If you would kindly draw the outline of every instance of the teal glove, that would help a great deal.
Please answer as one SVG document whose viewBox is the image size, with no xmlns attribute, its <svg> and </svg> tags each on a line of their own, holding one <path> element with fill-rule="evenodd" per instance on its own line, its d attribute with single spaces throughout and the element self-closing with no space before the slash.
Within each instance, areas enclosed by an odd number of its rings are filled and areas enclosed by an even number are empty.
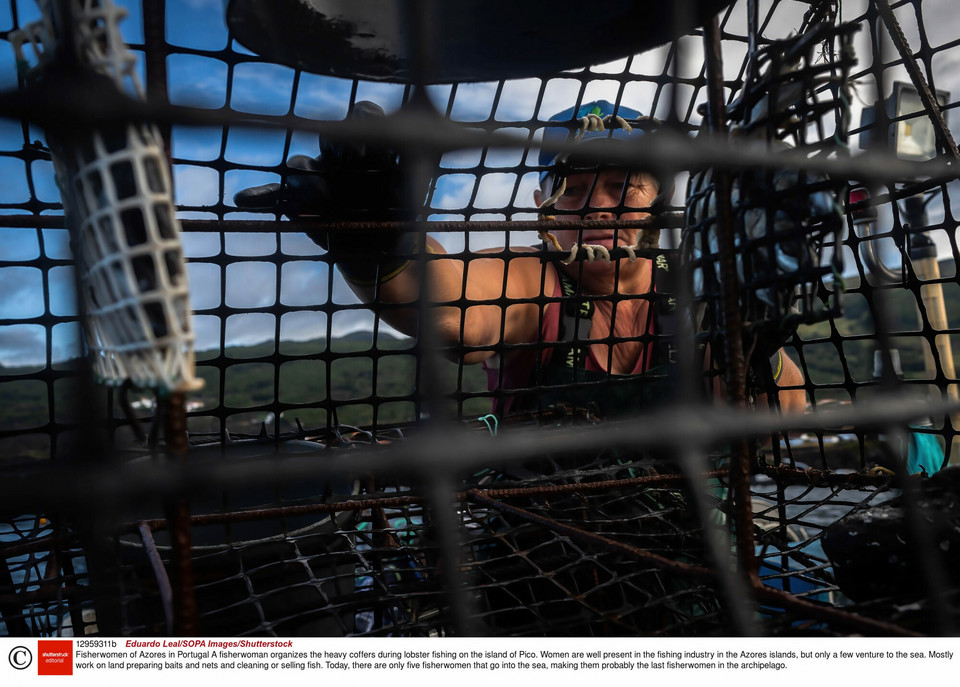
<svg viewBox="0 0 960 687">
<path fill-rule="evenodd" d="M 944 452 L 935 435 L 911 431 L 909 440 L 907 464 L 906 468 L 907 474 L 912 475 L 922 472 L 929 477 L 939 471 L 943 465 L 945 457 Z"/>
</svg>

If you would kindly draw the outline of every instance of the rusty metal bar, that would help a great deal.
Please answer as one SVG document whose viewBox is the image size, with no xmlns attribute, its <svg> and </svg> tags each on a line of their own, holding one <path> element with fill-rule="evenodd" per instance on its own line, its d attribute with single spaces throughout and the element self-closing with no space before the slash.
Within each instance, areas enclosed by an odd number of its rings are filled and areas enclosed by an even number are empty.
<svg viewBox="0 0 960 687">
<path fill-rule="evenodd" d="M 956 404 L 943 401 L 888 398 L 868 400 L 830 412 L 819 411 L 788 416 L 759 411 L 745 412 L 719 406 L 703 408 L 679 407 L 653 411 L 628 422 L 610 422 L 598 427 L 576 427 L 537 433 L 537 442 L 531 442 L 527 432 L 502 433 L 495 441 L 468 443 L 462 439 L 471 433 L 451 426 L 448 432 L 450 441 L 458 441 L 463 450 L 455 457 L 458 469 L 485 468 L 505 460 L 518 461 L 552 452 L 592 451 L 599 445 L 672 450 L 688 445 L 709 445 L 741 436 L 767 436 L 778 431 L 822 431 L 824 427 L 856 427 L 859 432 L 883 429 L 933 415 L 956 412 Z M 160 470 L 144 466 L 135 470 L 113 467 L 108 470 L 93 466 L 61 473 L 64 481 L 51 480 L 47 469 L 8 478 L 0 490 L 12 508 L 26 502 L 21 495 L 39 493 L 51 502 L 71 503 L 78 490 L 88 498 L 102 498 L 121 479 L 128 495 L 217 484 L 226 488 L 278 476 L 276 459 L 235 464 Z M 415 465 L 426 470 L 447 468 L 453 458 L 448 446 L 412 438 L 392 445 L 389 455 L 378 449 L 349 451 L 322 461 L 288 458 L 283 461 L 283 477 L 292 480 L 339 473 L 386 472 L 409 472 L 397 466 Z"/>
<path fill-rule="evenodd" d="M 188 501 L 183 495 L 177 495 L 170 498 L 166 506 L 167 518 L 170 523 L 172 550 L 172 563 L 174 586 L 174 632 L 179 635 L 190 636 L 198 634 L 198 609 L 195 595 L 191 553 L 191 524 Z M 164 411 L 164 423 L 168 461 L 180 463 L 185 461 L 188 447 L 185 402 L 185 393 L 171 393 L 163 399 Z"/>
<path fill-rule="evenodd" d="M 581 542 L 624 553 L 650 564 L 664 571 L 671 572 L 714 586 L 718 583 L 718 572 L 708 568 L 675 561 L 607 537 L 574 527 L 489 498 L 477 490 L 472 490 L 466 495 L 473 502 L 511 514 Z M 859 631 L 898 636 L 923 636 L 902 627 L 803 599 L 765 585 L 757 578 L 751 586 L 754 595 L 760 600 L 777 604 L 789 609 L 806 612 L 812 617 L 827 622 L 831 622 Z"/>
<path fill-rule="evenodd" d="M 289 220 L 269 219 L 233 219 L 228 217 L 222 220 L 181 219 L 180 223 L 183 231 L 218 232 L 305 232 L 309 230 L 338 231 L 374 230 L 395 231 L 410 227 L 409 223 L 393 221 L 378 222 L 368 221 L 341 221 L 329 222 L 303 217 Z M 446 220 L 428 222 L 426 226 L 433 233 L 538 231 L 538 220 L 501 220 L 465 221 Z M 685 227 L 685 217 L 682 211 L 670 211 L 639 220 L 580 220 L 574 225 L 585 230 L 598 228 L 623 229 L 679 229 Z M 849 209 L 852 213 L 869 207 L 877 207 L 939 187 L 956 175 L 929 177 L 874 196 L 869 199 L 850 204 Z M 60 214 L 28 215 L 0 215 L 0 227 L 65 229 L 64 216 Z M 884 165 L 874 157 L 873 167 Z"/>
<path fill-rule="evenodd" d="M 686 578 L 693 579 L 706 584 L 715 584 L 717 576 L 715 571 L 705 567 L 676 561 L 640 548 L 626 544 L 592 532 L 586 531 L 502 502 L 491 498 L 479 490 L 471 490 L 466 493 L 467 500 L 521 517 L 529 522 L 543 526 L 554 532 L 568 536 L 579 541 L 603 546 L 608 549 L 628 552 L 631 556 L 651 564 L 659 569 L 680 574 Z"/>
<path fill-rule="evenodd" d="M 725 170 L 714 170 L 716 187 L 717 223 L 722 304 L 723 354 L 728 400 L 731 406 L 737 409 L 747 409 L 746 390 L 747 363 L 745 359 L 743 339 L 743 325 L 740 314 L 734 221 L 731 199 L 732 182 L 730 173 Z M 750 447 L 746 438 L 736 438 L 731 441 L 731 458 L 730 477 L 735 509 L 734 514 L 737 552 L 744 573 L 752 585 L 757 581 L 757 572 L 750 491 Z M 724 111 L 723 82 L 722 39 L 718 21 L 715 16 L 705 27 L 704 38 L 708 88 L 708 105 L 710 129 L 714 136 L 723 137 L 727 131 Z"/>
<path fill-rule="evenodd" d="M 798 469 L 781 464 L 761 466 L 757 471 L 780 483 L 798 485 L 807 485 L 817 487 L 866 488 L 872 487 L 880 489 L 889 487 L 893 481 L 892 475 L 886 474 L 852 473 L 846 474 L 812 468 Z"/>
<path fill-rule="evenodd" d="M 416 495 L 371 498 L 310 505 L 277 507 L 190 516 L 190 525 L 199 526 L 233 523 L 315 514 L 327 514 L 348 511 L 377 510 L 422 504 L 426 498 Z M 587 493 L 612 489 L 633 488 L 639 486 L 656 486 L 682 484 L 687 481 L 687 476 L 676 474 L 660 474 L 641 477 L 572 484 L 477 490 L 492 498 L 511 498 L 576 493 Z M 165 518 L 142 521 L 152 532 L 169 527 Z M 715 470 L 696 475 L 702 479 L 722 478 L 727 475 L 727 470 Z M 452 494 L 453 501 L 463 501 L 468 492 L 459 491 Z M 124 525 L 120 531 L 137 531 L 141 523 Z"/>
<path fill-rule="evenodd" d="M 321 230 L 333 232 L 367 230 L 400 231 L 416 231 L 416 226 L 408 222 L 394 221 L 324 221 L 319 218 L 303 217 L 286 221 L 279 221 L 275 219 L 257 220 L 246 219 L 208 220 L 182 220 L 184 231 L 223 231 L 226 225 L 230 231 L 256 231 L 260 232 Z M 536 231 L 544 226 L 544 221 L 524 220 L 496 220 L 492 221 L 429 221 L 424 224 L 431 232 L 477 232 Z M 682 228 L 686 222 L 682 212 L 667 212 L 637 220 L 579 220 L 574 226 L 590 229 L 640 229 Z M 546 223 L 550 226 L 557 226 L 552 223 Z"/>
</svg>

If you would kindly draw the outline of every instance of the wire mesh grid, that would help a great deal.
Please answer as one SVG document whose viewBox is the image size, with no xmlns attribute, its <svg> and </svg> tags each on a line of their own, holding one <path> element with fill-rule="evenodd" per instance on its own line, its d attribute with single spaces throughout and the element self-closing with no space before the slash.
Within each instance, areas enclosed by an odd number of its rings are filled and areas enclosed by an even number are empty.
<svg viewBox="0 0 960 687">
<path fill-rule="evenodd" d="M 940 466 L 955 461 L 953 335 L 957 249 L 952 208 L 954 144 L 942 118 L 912 119 L 948 82 L 955 39 L 938 22 L 949 9 L 939 2 L 734 2 L 720 10 L 718 22 L 633 57 L 534 77 L 426 86 L 324 76 L 278 64 L 231 40 L 221 3 L 130 1 L 122 29 L 143 73 L 148 103 L 81 98 L 75 91 L 17 88 L 9 35 L 38 16 L 27 2 L 11 2 L 0 17 L 10 91 L 2 98 L 2 168 L 9 184 L 0 197 L 0 280 L 8 287 L 0 315 L 3 493 L 0 626 L 9 635 L 331 635 L 944 634 L 956 629 L 955 479 L 947 466 L 932 478 L 905 478 L 908 457 L 937 447 Z M 829 188 L 841 203 L 831 245 L 809 228 L 741 239 L 734 277 L 700 289 L 674 283 L 681 311 L 705 311 L 700 332 L 660 323 L 657 335 L 693 359 L 693 342 L 710 343 L 716 365 L 686 364 L 639 380 L 656 401 L 627 420 L 602 419 L 589 405 L 563 404 L 540 377 L 519 390 L 462 359 L 481 350 L 505 356 L 557 346 L 552 341 L 472 347 L 446 344 L 427 326 L 413 339 L 386 324 L 403 305 L 359 302 L 325 252 L 303 234 L 389 227 L 386 222 L 337 222 L 244 212 L 231 199 L 242 188 L 286 179 L 291 155 L 318 153 L 317 139 L 385 141 L 432 162 L 424 220 L 412 228 L 432 233 L 451 256 L 470 265 L 484 249 L 505 244 L 507 262 L 536 242 L 537 143 L 553 112 L 600 98 L 638 108 L 662 121 L 663 134 L 610 153 L 612 162 L 644 164 L 678 188 L 653 223 L 662 233 L 649 258 L 680 253 L 680 234 L 711 225 L 683 218 L 686 178 L 704 168 L 774 184 L 775 170 L 796 169 L 787 203 Z M 99 388 L 82 359 L 71 246 L 43 126 L 108 127 L 132 119 L 155 120 L 167 136 L 189 277 L 202 390 L 187 396 L 184 411 L 185 461 L 168 461 L 175 429 L 166 399 L 133 387 Z M 790 80 L 751 94 L 742 86 L 764 80 L 760 53 L 804 41 L 805 67 L 790 75 L 823 109 L 774 103 L 789 122 L 753 121 L 763 140 L 791 131 L 793 149 L 763 150 L 692 133 L 722 123 L 743 133 L 751 108 Z M 855 566 L 849 529 L 832 524 L 846 512 L 879 513 L 893 513 L 899 531 L 875 534 L 882 547 L 897 543 L 894 583 L 884 586 Z M 941 155 L 930 163 L 905 162 L 888 151 L 860 152 L 889 125 L 928 126 Z M 802 372 L 809 413 L 780 415 L 765 355 L 781 346 Z M 843 119 L 887 95 L 895 79 L 916 87 L 914 111 L 875 110 L 874 120 Z M 733 409 L 703 403 L 703 377 L 743 383 Z M 405 113 L 376 126 L 346 118 L 362 99 Z M 814 262 L 787 271 L 776 250 L 798 239 Z M 722 286 L 738 278 L 754 300 L 734 314 Z M 528 411 L 493 418 L 490 403 L 523 396 Z M 771 306 L 762 289 L 798 287 L 801 298 Z M 775 194 L 751 202 L 771 224 L 780 210 Z M 608 377 L 567 387 L 614 390 L 624 380 Z M 705 247 L 681 272 L 715 269 Z M 809 151 L 849 132 L 849 144 Z M 445 255 L 414 255 L 422 270 Z M 847 34 L 856 65 L 838 50 Z M 565 301 L 542 291 L 538 305 Z M 711 82 L 710 46 L 720 47 Z M 743 226 L 751 207 L 732 208 Z"/>
</svg>

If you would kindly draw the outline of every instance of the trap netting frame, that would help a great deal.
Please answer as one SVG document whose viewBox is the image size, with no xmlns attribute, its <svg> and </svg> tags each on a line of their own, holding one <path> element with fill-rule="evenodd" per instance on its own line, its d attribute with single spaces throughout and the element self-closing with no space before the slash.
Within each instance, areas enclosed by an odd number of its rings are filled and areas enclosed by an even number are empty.
<svg viewBox="0 0 960 687">
<path fill-rule="evenodd" d="M 845 292 L 868 303 L 876 330 L 848 335 L 830 318 L 827 328 L 802 330 L 785 342 L 798 359 L 815 409 L 844 394 L 858 403 L 834 412 L 789 418 L 704 407 L 695 401 L 698 373 L 687 369 L 682 402 L 626 423 L 606 422 L 556 406 L 493 428 L 469 403 L 492 394 L 464 386 L 465 366 L 456 367 L 452 411 L 435 384 L 395 394 L 372 387 L 357 398 L 337 399 L 330 386 L 336 361 L 365 359 L 376 368 L 399 354 L 423 381 L 438 380 L 430 332 L 405 348 L 383 347 L 378 317 L 369 349 L 337 351 L 332 346 L 335 315 L 365 308 L 335 300 L 334 271 L 325 271 L 326 303 L 283 303 L 284 268 L 292 256 L 330 265 L 328 256 L 283 243 L 315 222 L 232 217 L 224 176 L 237 165 L 225 156 L 229 128 L 250 118 L 227 107 L 212 111 L 169 104 L 167 58 L 172 53 L 224 60 L 229 73 L 258 59 L 241 52 L 172 47 L 163 41 L 163 3 L 143 1 L 143 51 L 150 104 L 147 110 L 78 113 L 100 123 L 147 116 L 171 128 L 183 124 L 222 126 L 220 153 L 205 167 L 216 171 L 216 203 L 180 206 L 185 232 L 216 233 L 218 246 L 213 255 L 191 254 L 191 264 L 215 269 L 224 301 L 198 310 L 219 323 L 219 350 L 199 362 L 217 399 L 196 407 L 136 410 L 132 389 L 105 390 L 105 401 L 83 372 L 55 361 L 50 332 L 41 369 L 15 370 L 5 385 L 43 384 L 47 420 L 0 432 L 9 447 L 26 437 L 40 438 L 41 461 L 10 463 L 3 494 L 10 513 L 0 581 L 3 620 L 8 634 L 452 634 L 751 634 L 946 633 L 956 620 L 956 593 L 939 577 L 935 543 L 918 541 L 926 589 L 917 605 L 906 609 L 885 600 L 848 607 L 818 546 L 825 526 L 807 517 L 817 507 L 862 508 L 900 486 L 908 497 L 917 483 L 892 472 L 868 473 L 868 462 L 896 452 L 897 440 L 874 444 L 873 435 L 929 415 L 935 424 L 913 431 L 940 438 L 950 458 L 954 434 L 946 403 L 899 400 L 896 388 L 955 388 L 941 363 L 932 377 L 875 380 L 847 367 L 843 353 L 849 345 L 878 344 L 889 362 L 892 335 L 920 341 L 935 338 L 920 289 L 949 283 L 952 274 L 921 280 L 906 258 L 901 282 L 865 279 Z M 518 142 L 497 137 L 501 82 L 486 118 L 451 128 L 423 111 L 379 131 L 349 122 L 319 122 L 296 114 L 297 85 L 308 77 L 296 71 L 287 115 L 256 115 L 274 126 L 348 138 L 385 135 L 411 146 L 480 147 L 480 167 L 450 168 L 494 175 L 502 170 L 482 165 L 490 149 Z M 942 187 L 943 222 L 909 226 L 895 209 L 890 232 L 860 237 L 847 217 L 846 245 L 860 275 L 870 274 L 860 253 L 886 238 L 907 256 L 911 238 L 930 230 L 946 232 L 951 216 L 946 165 L 928 165 L 928 181 L 904 185 L 889 180 L 916 170 L 888 156 L 810 162 L 857 181 L 888 186 L 873 202 L 879 205 L 931 188 Z M 653 103 L 670 101 L 682 86 L 692 91 L 684 110 L 674 101 L 664 124 L 686 134 L 699 95 L 731 84 L 709 80 L 706 66 L 694 77 L 633 73 L 628 59 L 619 74 L 588 71 L 561 77 L 583 83 L 593 78 L 656 83 Z M 686 138 L 651 139 L 650 155 L 716 165 L 770 167 L 764 155 Z M 267 306 L 225 303 L 229 270 L 255 263 L 272 265 L 277 297 Z M 268 351 L 227 349 L 228 319 L 247 313 L 272 316 L 276 342 Z M 40 241 L 62 226 L 58 204 L 32 196 L 0 217 L 2 226 L 34 229 Z M 283 316 L 308 309 L 322 313 L 328 348 L 307 352 L 280 343 Z M 326 395 L 321 402 L 282 399 L 283 387 L 316 360 L 325 370 Z M 228 377 L 243 365 L 260 366 L 271 397 L 234 404 Z M 882 317 L 896 292 L 915 296 L 923 327 L 906 335 Z M 470 224 L 470 232 L 524 230 L 518 173 L 502 220 Z M 739 30 L 748 2 L 722 12 L 716 43 L 746 47 L 752 32 Z M 273 238 L 274 249 L 257 255 L 232 254 L 225 233 L 259 232 Z M 3 320 L 0 325 L 52 328 L 78 321 L 46 305 L 42 316 Z M 816 347 L 834 347 L 843 375 L 826 381 L 808 361 Z M 5 103 L 5 113 L 43 122 L 51 102 L 34 97 Z M 830 441 L 854 433 L 850 474 L 836 467 Z M 8 264 L 49 274 L 70 261 L 41 255 Z M 776 1 L 768 9 L 803 4 L 808 22 L 829 18 L 833 3 Z M 385 406 L 402 400 L 422 422 L 384 422 Z M 862 22 L 877 43 L 886 40 L 880 0 Z M 76 381 L 88 402 L 66 416 L 62 389 Z M 883 82 L 891 63 L 873 60 L 852 75 Z M 431 222 L 431 232 L 464 232 L 464 260 L 474 255 L 464 224 Z M 27 136 L 15 159 L 43 163 L 46 153 Z M 744 437 L 773 437 L 762 463 L 742 444 Z M 477 181 L 461 214 L 465 220 L 482 218 Z M 371 406 L 360 428 L 339 419 L 353 406 Z M 807 431 L 815 438 L 801 456 L 785 432 Z M 129 440 L 147 420 L 167 441 Z M 524 149 L 549 113 L 538 112 L 525 121 Z M 179 157 L 174 145 L 173 166 L 204 167 L 203 161 Z M 186 463 L 167 463 L 163 448 L 189 456 Z M 919 53 L 929 77 L 936 46 Z M 190 497 L 193 516 L 177 511 L 178 496 Z M 676 206 L 662 216 L 667 228 L 678 226 Z M 282 143 L 282 160 L 295 151 L 289 131 Z M 354 82 L 347 101 L 360 100 L 365 85 Z M 249 169 L 282 175 L 281 163 Z M 464 426 L 443 424 L 444 415 L 471 420 Z M 453 88 L 443 115 L 451 119 L 457 88 Z M 260 430 L 240 421 L 249 414 L 262 419 Z M 748 495 L 770 500 L 754 513 Z M 725 532 L 731 523 L 741 534 L 733 544 Z M 919 0 L 895 5 L 901 11 L 920 8 Z M 746 483 L 750 471 L 772 481 Z M 736 558 L 744 575 L 722 563 Z M 959 256 L 955 237 L 949 236 L 955 264 Z M 893 389 L 862 401 L 886 383 Z M 767 21 L 747 20 L 760 34 Z M 746 369 L 729 373 L 746 382 Z"/>
</svg>

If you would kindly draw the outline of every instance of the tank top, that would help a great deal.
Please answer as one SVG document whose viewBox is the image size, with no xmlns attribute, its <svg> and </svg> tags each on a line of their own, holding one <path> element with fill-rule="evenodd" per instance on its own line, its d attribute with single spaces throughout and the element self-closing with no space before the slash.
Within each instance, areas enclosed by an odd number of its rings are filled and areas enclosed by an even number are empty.
<svg viewBox="0 0 960 687">
<path fill-rule="evenodd" d="M 675 362 L 675 348 L 673 340 L 676 303 L 668 282 L 676 270 L 671 271 L 671 262 L 664 252 L 653 261 L 653 288 L 649 294 L 635 296 L 651 301 L 647 313 L 631 322 L 628 337 L 643 342 L 632 371 L 626 374 L 608 373 L 597 359 L 589 338 L 594 310 L 593 299 L 578 294 L 575 283 L 561 270 L 557 270 L 550 301 L 544 306 L 539 340 L 536 346 L 517 351 L 502 364 L 499 357 L 484 362 L 488 388 L 493 394 L 493 412 L 501 416 L 519 412 L 543 410 L 562 403 L 571 410 L 583 409 L 602 417 L 608 417 L 647 407 L 656 400 L 665 400 L 670 394 L 670 385 L 665 383 L 669 366 Z"/>
</svg>

